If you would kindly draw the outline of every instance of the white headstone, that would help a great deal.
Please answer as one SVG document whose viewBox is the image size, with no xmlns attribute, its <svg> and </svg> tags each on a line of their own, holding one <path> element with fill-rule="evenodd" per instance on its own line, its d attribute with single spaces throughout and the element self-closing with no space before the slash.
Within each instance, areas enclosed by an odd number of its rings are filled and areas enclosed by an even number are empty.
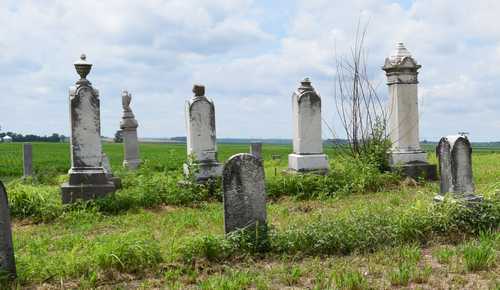
<svg viewBox="0 0 500 290">
<path fill-rule="evenodd" d="M 75 63 L 75 67 L 81 79 L 76 82 L 76 86 L 70 88 L 70 102 L 71 136 L 70 142 L 71 152 L 71 168 L 69 171 L 69 182 L 61 185 L 63 203 L 69 203 L 81 199 L 85 200 L 92 199 L 102 196 L 114 191 L 115 187 L 113 183 L 109 181 L 102 166 L 102 155 L 100 121 L 100 103 L 98 90 L 92 87 L 91 83 L 86 78 L 92 65 L 86 61 L 85 55 L 82 55 L 80 60 Z"/>
<path fill-rule="evenodd" d="M 122 128 L 124 147 L 124 157 L 123 166 L 129 169 L 133 170 L 137 169 L 141 162 L 139 155 L 139 145 L 137 133 L 138 123 L 130 107 L 130 104 L 132 96 L 125 89 L 122 93 L 122 101 L 123 113 L 122 120 L 120 124 L 121 130 Z"/>
<path fill-rule="evenodd" d="M 224 224 L 226 234 L 234 231 L 251 228 L 257 226 L 266 226 L 266 203 L 265 180 L 264 170 L 262 165 L 262 161 L 250 154 L 243 153 L 234 155 L 225 163 L 223 173 Z"/>
<path fill-rule="evenodd" d="M 326 154 L 323 154 L 323 149 L 321 123 L 321 99 L 319 95 L 312 86 L 310 80 L 307 78 L 301 82 L 301 86 L 298 89 L 292 96 L 293 130 L 293 154 L 289 154 L 289 170 L 298 172 L 317 171 L 327 172 L 329 168 L 328 160 Z"/>
<path fill-rule="evenodd" d="M 204 86 L 198 85 L 194 85 L 193 90 L 194 95 L 190 100 L 186 102 L 186 118 L 187 140 L 187 155 L 191 158 L 190 163 L 185 165 L 185 175 L 191 175 L 190 168 L 196 167 L 196 180 L 202 182 L 215 177 L 221 176 L 222 172 L 222 166 L 217 159 L 216 131 L 215 120 L 215 110 L 213 101 L 205 96 L 205 90 Z"/>
</svg>

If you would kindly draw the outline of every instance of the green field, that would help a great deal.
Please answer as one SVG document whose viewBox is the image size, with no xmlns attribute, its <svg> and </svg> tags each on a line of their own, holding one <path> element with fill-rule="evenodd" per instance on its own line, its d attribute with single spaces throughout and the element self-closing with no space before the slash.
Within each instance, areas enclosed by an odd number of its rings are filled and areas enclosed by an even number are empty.
<svg viewBox="0 0 500 290">
<path fill-rule="evenodd" d="M 419 181 L 417 185 L 394 174 L 381 173 L 375 168 L 330 148 L 326 149 L 333 171 L 327 177 L 282 175 L 292 146 L 264 145 L 269 226 L 268 237 L 264 242 L 250 238 L 244 233 L 224 238 L 220 187 L 213 193 L 203 186 L 178 187 L 177 182 L 182 179 L 181 168 L 186 157 L 185 145 L 141 144 L 141 156 L 146 162 L 139 172 L 121 170 L 122 150 L 121 144 L 103 144 L 116 175 L 121 176 L 124 187 L 113 196 L 96 202 L 71 206 L 61 206 L 58 185 L 64 181 L 69 167 L 69 144 L 38 143 L 33 145 L 35 175 L 34 179 L 22 180 L 22 144 L 0 144 L 0 178 L 7 181 L 19 278 L 10 287 L 21 288 L 59 289 L 63 288 L 100 289 L 372 289 L 408 288 L 415 289 L 500 289 L 500 195 L 500 149 L 475 149 L 473 156 L 474 174 L 477 192 L 485 196 L 485 203 L 470 207 L 451 202 L 436 205 L 432 200 L 439 187 L 437 183 Z M 224 161 L 233 154 L 248 151 L 248 146 L 220 144 L 219 159 Z M 428 148 L 430 162 L 436 163 L 432 148 Z M 280 155 L 282 159 L 272 160 L 272 155 Z"/>
</svg>

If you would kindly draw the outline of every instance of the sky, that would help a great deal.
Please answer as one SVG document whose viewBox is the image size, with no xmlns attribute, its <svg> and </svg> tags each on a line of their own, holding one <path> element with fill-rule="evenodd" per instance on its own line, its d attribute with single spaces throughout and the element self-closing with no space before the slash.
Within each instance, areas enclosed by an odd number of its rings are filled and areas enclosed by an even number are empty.
<svg viewBox="0 0 500 290">
<path fill-rule="evenodd" d="M 500 141 L 500 27 L 497 23 L 500 12 L 500 0 L 351 0 L 168 0 L 46 1 L 0 0 L 0 125 L 3 131 L 42 134 L 60 133 L 70 135 L 68 88 L 78 80 L 73 64 L 83 52 L 94 67 L 87 78 L 100 90 L 102 135 L 112 136 L 119 127 L 121 116 L 121 91 L 126 88 L 132 95 L 132 108 L 140 125 L 138 132 L 140 137 L 169 137 L 185 135 L 184 104 L 192 95 L 193 83 L 206 85 L 206 94 L 215 101 L 217 134 L 219 138 L 292 138 L 291 95 L 304 77 L 309 77 L 322 98 L 323 119 L 333 127 L 337 137 L 343 137 L 334 102 L 335 60 L 348 54 L 354 42 L 358 22 L 368 27 L 365 45 L 367 65 L 370 77 L 382 98 L 388 97 L 384 73 L 381 69 L 385 58 L 391 55 L 397 42 L 403 42 L 421 67 L 419 76 L 420 139 L 432 140 L 461 131 L 470 133 L 472 141 Z M 323 138 L 332 138 L 332 133 L 324 128 Z"/>
</svg>

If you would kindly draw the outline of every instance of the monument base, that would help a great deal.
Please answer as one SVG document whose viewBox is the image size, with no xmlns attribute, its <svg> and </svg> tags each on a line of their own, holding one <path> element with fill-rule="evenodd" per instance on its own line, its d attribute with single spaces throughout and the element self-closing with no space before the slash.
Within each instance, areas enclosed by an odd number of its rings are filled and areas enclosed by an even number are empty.
<svg viewBox="0 0 500 290">
<path fill-rule="evenodd" d="M 481 196 L 477 195 L 469 193 L 470 194 L 452 194 L 451 198 L 454 200 L 462 201 L 467 202 L 481 202 L 485 199 Z M 434 197 L 434 201 L 437 202 L 442 202 L 446 199 L 445 195 L 439 194 Z"/>
<path fill-rule="evenodd" d="M 102 167 L 98 167 L 94 168 L 71 168 L 69 172 L 69 182 L 65 183 L 61 186 L 62 204 L 72 203 L 78 200 L 89 200 L 105 196 L 115 191 L 116 187 L 113 181 L 109 180 L 107 175 Z"/>
<path fill-rule="evenodd" d="M 402 165 L 416 162 L 427 163 L 427 153 L 424 151 L 420 150 L 416 150 L 414 151 L 393 151 L 389 152 L 389 165 L 392 166 Z"/>
<path fill-rule="evenodd" d="M 428 180 L 437 180 L 437 166 L 426 162 L 416 161 L 404 164 L 394 165 L 390 167 L 392 171 L 399 171 L 404 176 L 410 177 L 414 179 L 421 178 Z"/>
<path fill-rule="evenodd" d="M 325 174 L 329 171 L 329 166 L 328 159 L 326 154 L 312 154 L 308 155 L 294 154 L 288 154 L 288 168 L 289 172 L 307 173 L 314 172 Z"/>
<path fill-rule="evenodd" d="M 184 170 L 184 174 L 187 178 L 194 174 L 194 178 L 196 182 L 200 183 L 204 183 L 211 179 L 217 178 L 222 176 L 223 165 L 216 161 L 205 161 L 201 162 L 198 162 L 190 164 L 185 163 L 183 168 Z"/>
<path fill-rule="evenodd" d="M 140 165 L 141 164 L 141 160 L 140 159 L 137 159 L 133 160 L 124 160 L 123 163 L 123 167 L 129 169 L 129 170 L 133 170 L 137 169 Z"/>
</svg>

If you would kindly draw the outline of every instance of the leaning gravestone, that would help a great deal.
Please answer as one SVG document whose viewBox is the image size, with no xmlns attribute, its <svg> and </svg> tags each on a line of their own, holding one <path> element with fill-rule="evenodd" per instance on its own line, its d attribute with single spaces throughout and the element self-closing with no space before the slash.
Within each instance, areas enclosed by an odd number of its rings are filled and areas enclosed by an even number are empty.
<svg viewBox="0 0 500 290">
<path fill-rule="evenodd" d="M 32 144 L 30 143 L 24 143 L 23 146 L 23 176 L 26 177 L 32 176 L 32 166 L 33 161 L 32 156 Z"/>
<path fill-rule="evenodd" d="M 442 200 L 447 193 L 451 193 L 454 198 L 464 199 L 468 201 L 479 201 L 483 198 L 474 194 L 475 190 L 473 181 L 472 162 L 472 150 L 471 145 L 467 137 L 462 135 L 454 135 L 441 138 L 436 150 L 437 157 L 439 162 L 440 180 L 440 194 L 435 199 L 439 201 Z"/>
<path fill-rule="evenodd" d="M 139 145 L 137 133 L 138 123 L 130 107 L 132 96 L 128 91 L 124 90 L 122 93 L 122 103 L 123 111 L 122 120 L 120 124 L 123 133 L 124 151 L 124 157 L 123 166 L 131 170 L 134 170 L 138 168 L 141 162 L 139 155 Z"/>
<path fill-rule="evenodd" d="M 205 87 L 201 85 L 194 85 L 193 90 L 194 96 L 186 102 L 185 112 L 187 131 L 187 155 L 191 158 L 188 162 L 184 164 L 184 172 L 186 176 L 194 176 L 197 182 L 203 183 L 216 177 L 220 177 L 222 173 L 222 165 L 218 162 L 217 157 L 216 131 L 215 120 L 215 109 L 213 100 L 205 97 Z"/>
<path fill-rule="evenodd" d="M 242 153 L 231 156 L 224 166 L 222 179 L 223 187 L 224 219 L 225 233 L 227 234 L 234 231 L 251 228 L 257 226 L 266 226 L 266 204 L 265 181 L 264 171 L 261 160 L 250 154 Z"/>
<path fill-rule="evenodd" d="M 12 239 L 12 235 L 10 217 L 10 213 L 7 196 L 7 193 L 4 186 L 0 180 L 0 274 L 6 273 L 8 277 L 12 279 L 16 277 L 16 268 L 14 255 L 14 251 Z"/>
<path fill-rule="evenodd" d="M 104 196 L 115 191 L 115 185 L 108 178 L 102 164 L 101 128 L 100 127 L 100 103 L 98 90 L 93 88 L 91 84 L 86 78 L 91 69 L 92 65 L 86 61 L 85 55 L 82 55 L 80 60 L 74 63 L 77 72 L 82 78 L 76 82 L 76 86 L 70 88 L 70 102 L 71 136 L 70 142 L 71 152 L 71 168 L 69 171 L 69 182 L 65 183 L 61 186 L 62 202 L 67 203 L 75 202 L 79 199 L 86 200 L 93 199 Z"/>
<path fill-rule="evenodd" d="M 106 153 L 102 152 L 102 164 L 106 175 L 109 181 L 110 180 L 114 184 L 116 189 L 120 189 L 121 187 L 121 179 L 118 177 L 114 176 L 109 159 Z"/>
</svg>

